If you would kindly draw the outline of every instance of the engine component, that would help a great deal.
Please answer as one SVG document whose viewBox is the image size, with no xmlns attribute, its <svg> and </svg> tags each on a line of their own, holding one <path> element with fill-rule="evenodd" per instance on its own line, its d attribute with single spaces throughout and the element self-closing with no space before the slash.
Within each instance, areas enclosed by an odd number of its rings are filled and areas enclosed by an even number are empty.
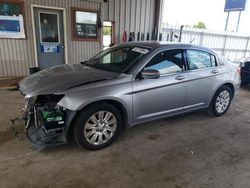
<svg viewBox="0 0 250 188">
<path fill-rule="evenodd" d="M 66 141 L 65 130 L 66 113 L 64 109 L 57 105 L 58 101 L 64 96 L 62 95 L 42 95 L 37 97 L 32 106 L 30 106 L 29 111 L 25 113 L 26 115 L 26 127 L 25 125 L 26 133 L 28 138 L 31 142 L 34 149 L 39 150 L 43 149 L 49 146 L 64 144 Z"/>
<path fill-rule="evenodd" d="M 43 121 L 42 125 L 45 130 L 47 131 L 55 129 L 62 129 L 64 126 L 65 120 L 64 122 L 65 117 L 64 119 L 64 113 L 60 111 L 42 111 L 41 113 L 42 117 L 42 121 Z"/>
</svg>

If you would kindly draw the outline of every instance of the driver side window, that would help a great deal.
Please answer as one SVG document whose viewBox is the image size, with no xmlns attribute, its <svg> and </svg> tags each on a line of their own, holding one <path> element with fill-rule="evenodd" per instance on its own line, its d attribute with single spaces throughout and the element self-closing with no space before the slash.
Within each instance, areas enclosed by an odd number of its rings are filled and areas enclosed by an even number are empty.
<svg viewBox="0 0 250 188">
<path fill-rule="evenodd" d="M 151 69 L 158 70 L 160 73 L 160 75 L 170 74 L 172 73 L 176 73 L 180 72 L 184 70 L 184 64 L 183 51 L 181 50 L 169 50 L 161 52 L 154 57 L 153 58 L 145 67 L 145 70 Z"/>
</svg>

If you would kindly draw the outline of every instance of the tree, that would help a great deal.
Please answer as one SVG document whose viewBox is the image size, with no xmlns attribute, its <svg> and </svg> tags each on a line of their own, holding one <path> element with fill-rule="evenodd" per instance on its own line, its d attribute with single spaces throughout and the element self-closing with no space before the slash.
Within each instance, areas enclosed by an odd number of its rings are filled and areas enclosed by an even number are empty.
<svg viewBox="0 0 250 188">
<path fill-rule="evenodd" d="M 111 27 L 103 27 L 103 35 L 111 35 Z"/>
<path fill-rule="evenodd" d="M 193 27 L 195 28 L 206 29 L 206 25 L 202 22 L 200 20 L 200 23 L 199 21 L 197 25 L 196 23 Z"/>
</svg>

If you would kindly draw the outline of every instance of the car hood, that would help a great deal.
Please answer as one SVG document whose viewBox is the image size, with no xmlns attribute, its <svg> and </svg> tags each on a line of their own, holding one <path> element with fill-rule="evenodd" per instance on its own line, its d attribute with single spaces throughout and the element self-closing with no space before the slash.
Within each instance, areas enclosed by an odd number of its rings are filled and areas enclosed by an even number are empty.
<svg viewBox="0 0 250 188">
<path fill-rule="evenodd" d="M 86 84 L 104 80 L 111 79 L 120 75 L 119 73 L 110 72 L 92 68 L 81 64 L 74 64 L 70 65 L 63 65 L 57 66 L 47 69 L 40 71 L 25 78 L 19 82 L 19 87 L 21 91 L 24 95 L 28 95 L 32 96 L 44 94 L 50 94 L 62 92 L 64 90 Z"/>
</svg>

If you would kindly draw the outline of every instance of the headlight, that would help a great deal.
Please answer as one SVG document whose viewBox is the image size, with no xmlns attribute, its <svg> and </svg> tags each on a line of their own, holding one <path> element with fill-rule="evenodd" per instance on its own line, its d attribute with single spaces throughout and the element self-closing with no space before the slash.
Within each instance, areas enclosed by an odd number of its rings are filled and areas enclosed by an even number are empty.
<svg viewBox="0 0 250 188">
<path fill-rule="evenodd" d="M 25 114 L 26 113 L 30 111 L 30 109 L 35 102 L 37 97 L 25 97 L 24 110 Z"/>
<path fill-rule="evenodd" d="M 39 95 L 36 100 L 36 103 L 45 104 L 56 104 L 65 96 L 62 94 L 57 94 L 59 95 L 55 94 L 48 94 L 46 95 Z"/>
</svg>

